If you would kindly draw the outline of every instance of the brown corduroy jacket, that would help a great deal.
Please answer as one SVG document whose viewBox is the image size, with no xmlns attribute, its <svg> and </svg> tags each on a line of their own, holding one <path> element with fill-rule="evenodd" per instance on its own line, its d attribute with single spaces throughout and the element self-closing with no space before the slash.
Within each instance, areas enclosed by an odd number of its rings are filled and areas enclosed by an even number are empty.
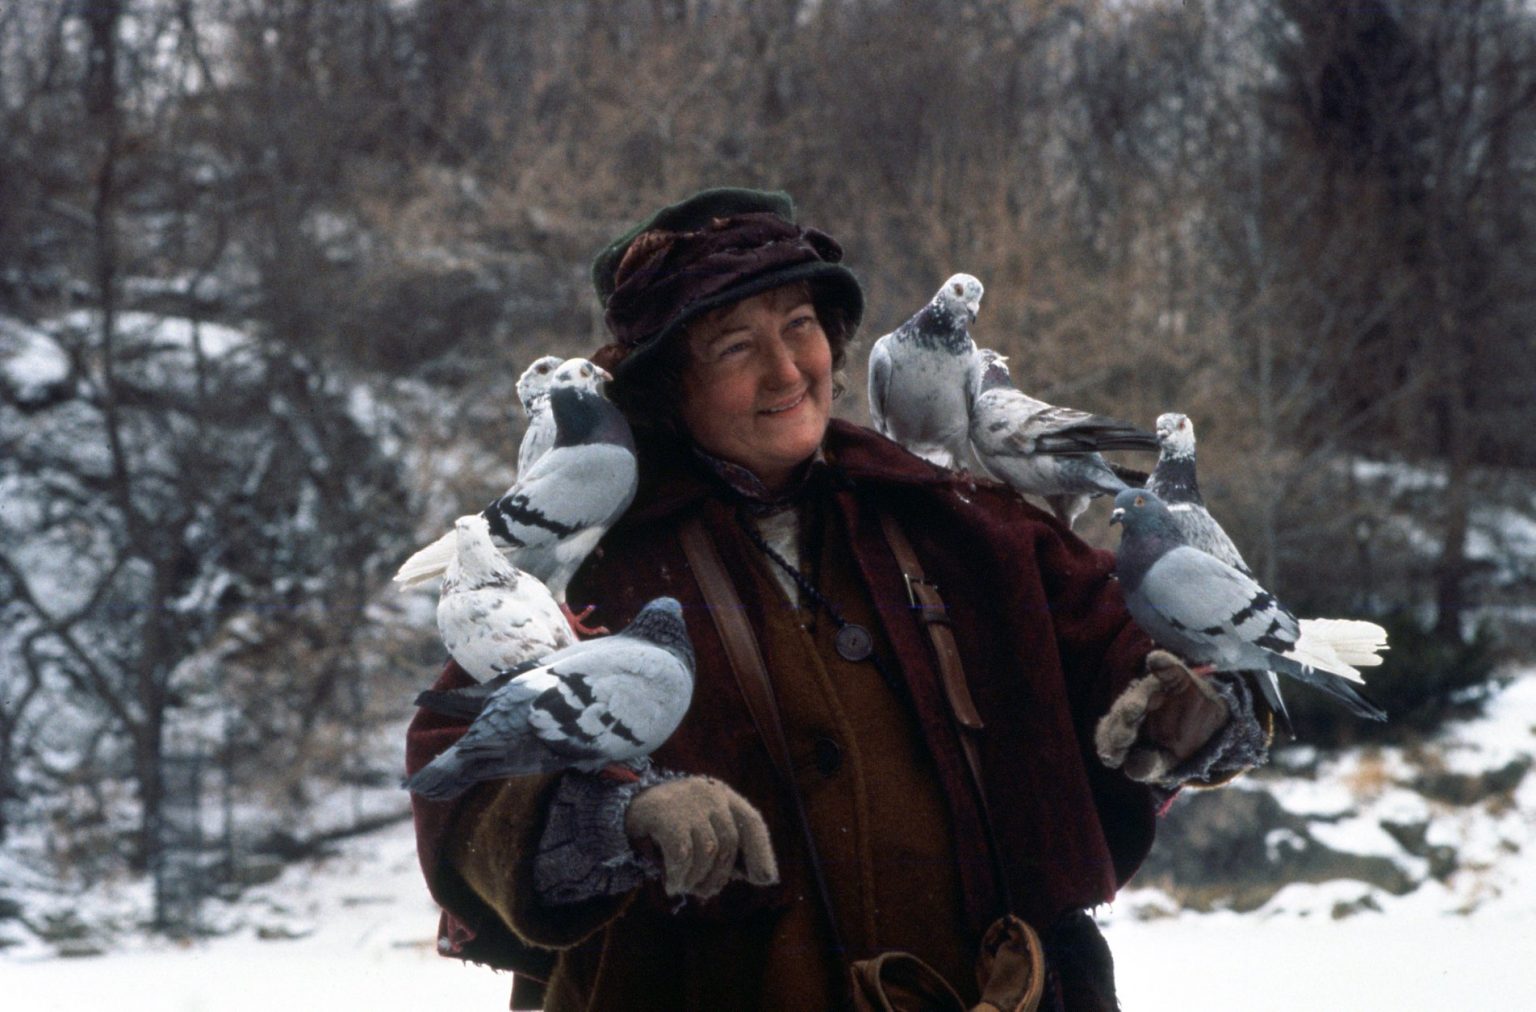
<svg viewBox="0 0 1536 1012">
<path fill-rule="evenodd" d="M 687 456 L 643 454 L 637 502 L 571 585 L 571 602 L 598 604 L 597 619 L 616 629 L 656 595 L 680 599 L 698 660 L 694 701 L 678 733 L 653 756 L 660 767 L 719 777 L 760 808 L 775 841 L 783 882 L 767 890 L 734 883 L 716 900 L 675 911 L 658 889 L 565 907 L 546 907 L 533 891 L 530 871 L 554 777 L 523 778 L 480 785 L 455 803 L 416 802 L 419 849 L 429 887 L 448 911 L 458 956 L 505 967 L 528 945 L 557 951 L 547 1008 L 830 1008 L 839 994 L 846 961 L 893 945 L 916 950 L 970 997 L 966 963 L 982 931 L 1005 905 L 1045 932 L 1066 913 L 1108 901 L 1141 862 L 1152 842 L 1155 802 L 1150 790 L 1099 764 L 1093 753 L 1093 725 L 1140 669 L 1151 644 L 1130 621 L 1112 576 L 1112 561 L 1007 489 L 936 469 L 868 430 L 834 421 L 807 492 L 806 523 L 820 531 L 819 583 L 849 618 L 871 626 L 889 683 L 872 666 L 847 663 L 830 650 L 832 623 L 811 613 L 789 614 L 758 551 L 741 535 L 722 487 Z M 736 584 L 772 671 L 803 795 L 849 952 L 831 956 L 790 804 L 759 738 L 677 538 L 679 522 L 699 515 Z M 998 854 L 993 855 L 925 634 L 877 521 L 884 510 L 902 526 L 949 609 L 972 697 L 986 725 L 978 740 Z M 406 767 L 414 771 L 458 737 L 464 727 L 422 712 L 410 730 Z M 440 685 L 468 681 L 451 663 Z"/>
</svg>

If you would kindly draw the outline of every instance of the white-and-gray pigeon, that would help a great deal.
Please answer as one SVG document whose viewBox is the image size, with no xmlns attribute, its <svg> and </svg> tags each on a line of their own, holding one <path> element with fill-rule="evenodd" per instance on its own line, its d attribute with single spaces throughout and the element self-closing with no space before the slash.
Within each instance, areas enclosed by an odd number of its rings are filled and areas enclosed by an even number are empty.
<svg viewBox="0 0 1536 1012">
<path fill-rule="evenodd" d="M 1350 684 L 1361 679 L 1352 666 L 1331 671 L 1314 657 L 1303 661 L 1294 654 L 1301 628 L 1297 619 L 1269 591 L 1232 566 L 1186 543 L 1167 506 L 1154 493 L 1141 489 L 1125 489 L 1117 494 L 1110 523 L 1121 523 L 1124 533 L 1117 553 L 1116 570 L 1130 615 L 1153 640 L 1195 664 L 1221 671 L 1272 671 L 1312 685 L 1340 700 L 1356 715 L 1374 720 L 1386 720 L 1386 714 Z"/>
<path fill-rule="evenodd" d="M 542 582 L 515 568 L 493 544 L 486 519 L 478 513 L 459 518 L 455 525 L 456 553 L 445 574 L 436 613 L 438 628 L 450 655 L 468 674 L 483 682 L 513 667 L 576 644 L 568 618 Z"/>
<path fill-rule="evenodd" d="M 572 769 L 625 776 L 622 765 L 644 758 L 666 741 L 682 721 L 691 700 L 694 681 L 694 655 L 678 601 L 660 597 L 649 603 L 622 633 L 576 644 L 552 655 L 499 684 L 487 698 L 479 685 L 466 690 L 421 693 L 416 702 L 431 711 L 460 716 L 474 714 L 468 729 L 461 739 L 406 781 L 404 787 L 426 798 L 443 801 L 457 796 L 474 784 L 486 780 Z"/>
<path fill-rule="evenodd" d="M 1160 415 L 1155 423 L 1160 457 L 1145 487 L 1165 503 L 1186 544 L 1206 552 L 1252 579 L 1253 574 L 1233 540 L 1209 512 L 1199 487 L 1196 458 L 1196 437 L 1194 423 L 1184 414 L 1170 412 Z M 1387 631 L 1376 623 L 1351 619 L 1307 618 L 1299 619 L 1299 637 L 1291 653 L 1305 663 L 1336 671 L 1382 664 L 1379 652 L 1387 647 Z M 1274 672 L 1256 670 L 1257 681 L 1271 707 L 1289 729 L 1290 720 Z"/>
<path fill-rule="evenodd" d="M 927 304 L 894 331 L 881 337 L 871 349 L 868 364 L 869 411 L 876 430 L 936 465 L 959 469 L 969 465 L 969 424 L 965 388 L 969 363 L 976 347 L 968 328 L 977 316 L 984 289 L 979 279 L 964 273 L 952 275 Z"/>
<path fill-rule="evenodd" d="M 483 510 L 495 543 L 515 566 L 542 581 L 563 608 L 568 582 L 597 543 L 632 502 L 636 489 L 637 469 L 632 432 L 620 411 L 599 392 L 604 372 L 585 359 L 569 359 L 554 372 L 549 391 L 549 406 L 557 434 L 553 445 L 512 487 Z M 405 588 L 442 576 L 454 552 L 452 532 L 408 558 L 393 579 Z M 584 634 L 604 631 L 580 626 L 580 616 L 571 616 L 573 627 Z"/>
<path fill-rule="evenodd" d="M 970 440 L 978 462 L 989 473 L 1021 493 L 1043 497 L 1057 518 L 1070 527 L 1094 496 L 1117 493 L 1127 486 L 1098 451 L 1126 449 L 1150 450 L 1158 447 L 1154 435 L 1129 423 L 1073 409 L 1054 406 L 1025 394 L 1013 385 L 1004 357 L 991 349 L 978 349 L 971 361 L 967 382 Z"/>
<path fill-rule="evenodd" d="M 528 421 L 520 442 L 516 472 L 523 475 L 553 444 L 555 434 L 553 420 L 548 409 L 548 390 L 555 371 L 564 361 L 557 356 L 545 355 L 533 362 L 521 375 L 516 386 L 519 402 Z"/>
</svg>

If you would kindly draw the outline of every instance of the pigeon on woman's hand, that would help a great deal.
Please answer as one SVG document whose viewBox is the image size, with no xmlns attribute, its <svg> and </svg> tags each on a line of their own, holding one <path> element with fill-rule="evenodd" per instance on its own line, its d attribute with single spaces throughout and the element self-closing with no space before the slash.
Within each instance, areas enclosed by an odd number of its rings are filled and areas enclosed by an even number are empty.
<svg viewBox="0 0 1536 1012">
<path fill-rule="evenodd" d="M 503 495 L 483 510 L 495 543 L 515 566 L 541 580 L 564 608 L 567 583 L 599 541 L 632 502 L 638 481 L 633 436 L 621 412 L 598 391 L 606 372 L 584 359 L 569 359 L 554 372 L 548 395 L 556 432 L 555 444 Z M 442 575 L 453 554 L 452 532 L 409 558 L 393 578 L 405 588 Z M 593 635 L 607 630 L 585 628 L 579 621 L 590 613 L 590 607 L 579 616 L 569 615 L 576 632 Z"/>
<path fill-rule="evenodd" d="M 449 653 L 464 671 L 483 682 L 510 668 L 571 646 L 576 642 L 569 621 L 545 586 L 532 576 L 516 569 L 493 544 L 485 517 L 474 513 L 455 521 L 456 554 L 445 575 L 436 614 L 438 627 Z"/>
<path fill-rule="evenodd" d="M 1354 714 L 1373 720 L 1386 720 L 1386 714 L 1349 684 L 1360 680 L 1358 672 L 1346 665 L 1331 667 L 1319 656 L 1298 657 L 1295 651 L 1300 631 L 1297 619 L 1251 577 L 1185 542 L 1167 506 L 1153 492 L 1127 488 L 1117 494 L 1110 522 L 1124 525 L 1115 567 L 1131 616 L 1153 640 L 1198 666 L 1221 671 L 1273 671 L 1322 689 L 1344 703 Z"/>
<path fill-rule="evenodd" d="M 566 647 L 497 686 L 487 699 L 474 702 L 477 713 L 463 737 L 404 783 L 405 788 L 431 800 L 450 800 L 480 781 L 571 769 L 603 773 L 617 779 L 636 779 L 633 769 L 668 739 L 681 722 L 690 704 L 694 682 L 694 655 L 678 601 L 664 597 L 651 601 L 622 633 Z M 481 685 L 466 690 L 420 693 L 416 702 L 427 709 L 457 715 L 460 702 Z"/>
<path fill-rule="evenodd" d="M 516 386 L 519 402 L 528 422 L 520 442 L 517 467 L 518 475 L 526 473 L 532 466 L 553 444 L 555 436 L 555 426 L 548 407 L 548 391 L 554 372 L 563 362 L 558 356 L 546 355 L 533 362 L 521 375 Z"/>
<path fill-rule="evenodd" d="M 1251 578 L 1253 574 L 1234 542 L 1208 510 L 1199 487 L 1196 460 L 1196 435 L 1193 423 L 1186 415 L 1173 412 L 1161 414 L 1155 423 L 1160 457 L 1145 487 L 1164 502 L 1186 544 L 1203 551 Z M 1356 668 L 1381 665 L 1380 651 L 1387 647 L 1387 631 L 1379 625 L 1361 619 L 1300 619 L 1298 639 L 1291 653 L 1299 660 L 1312 666 L 1358 676 Z M 1292 726 L 1274 672 L 1255 670 L 1252 674 L 1271 708 L 1289 731 Z"/>
<path fill-rule="evenodd" d="M 1127 486 L 1098 451 L 1121 449 L 1156 449 L 1156 437 L 1126 422 L 1073 409 L 1054 406 L 1024 394 L 1013 385 L 1004 357 L 991 349 L 979 349 L 973 358 L 967 381 L 970 440 L 978 460 L 986 470 L 1021 493 L 1043 497 L 1059 520 L 1070 527 L 1095 495 L 1115 494 Z"/>
<path fill-rule="evenodd" d="M 984 291 L 981 282 L 969 274 L 954 274 L 922 309 L 873 345 L 868 362 L 869 411 L 876 430 L 934 464 L 957 469 L 967 465 L 969 436 L 965 384 L 970 359 L 976 348 L 967 328 L 976 318 Z"/>
</svg>

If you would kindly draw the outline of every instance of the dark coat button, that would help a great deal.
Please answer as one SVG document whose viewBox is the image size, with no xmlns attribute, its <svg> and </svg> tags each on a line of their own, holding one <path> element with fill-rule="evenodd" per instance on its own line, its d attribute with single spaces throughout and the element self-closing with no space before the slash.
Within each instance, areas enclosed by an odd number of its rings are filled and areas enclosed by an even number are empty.
<svg viewBox="0 0 1536 1012">
<path fill-rule="evenodd" d="M 816 739 L 813 746 L 815 766 L 825 776 L 830 777 L 840 770 L 843 762 L 843 751 L 838 742 L 831 738 L 823 736 Z"/>
</svg>

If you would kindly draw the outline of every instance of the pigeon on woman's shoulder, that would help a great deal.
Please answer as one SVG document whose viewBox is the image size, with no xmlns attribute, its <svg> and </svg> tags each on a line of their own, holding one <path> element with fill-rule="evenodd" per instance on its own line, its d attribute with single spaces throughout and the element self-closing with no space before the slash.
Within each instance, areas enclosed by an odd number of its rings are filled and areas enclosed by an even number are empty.
<svg viewBox="0 0 1536 1012">
<path fill-rule="evenodd" d="M 939 466 L 958 469 L 969 465 L 968 414 L 965 387 L 971 357 L 977 348 L 968 330 L 977 317 L 984 290 L 980 280 L 963 273 L 951 276 L 925 306 L 890 333 L 879 338 L 871 349 L 868 364 L 869 411 L 875 429 L 915 454 Z"/>
<path fill-rule="evenodd" d="M 1043 497 L 1059 520 L 1070 527 L 1093 497 L 1117 493 L 1127 486 L 1101 454 L 1103 450 L 1130 449 L 1156 449 L 1155 436 L 1127 422 L 1074 409 L 1055 406 L 1025 394 L 1013 384 L 1005 357 L 990 349 L 980 349 L 973 357 L 967 383 L 970 441 L 980 464 L 988 472 L 1021 493 Z"/>
<path fill-rule="evenodd" d="M 611 526 L 633 501 L 638 477 L 633 436 L 623 415 L 599 390 L 607 373 L 585 359 L 570 359 L 554 372 L 548 394 L 550 411 L 555 423 L 555 444 L 503 495 L 483 509 L 494 542 L 516 567 L 539 578 L 563 607 L 569 580 Z M 452 532 L 408 558 L 393 578 L 406 587 L 443 575 L 453 554 Z M 572 618 L 573 627 L 583 633 L 601 632 L 579 625 L 590 609 Z"/>
</svg>

